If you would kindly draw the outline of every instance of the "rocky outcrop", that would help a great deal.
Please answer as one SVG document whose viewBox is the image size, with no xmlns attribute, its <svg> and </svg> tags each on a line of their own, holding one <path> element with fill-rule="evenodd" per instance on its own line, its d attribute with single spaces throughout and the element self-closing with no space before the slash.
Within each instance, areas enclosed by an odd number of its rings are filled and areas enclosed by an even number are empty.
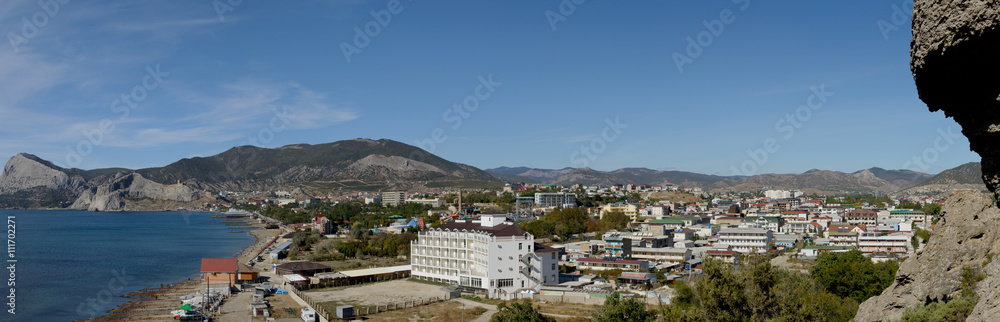
<svg viewBox="0 0 1000 322">
<path fill-rule="evenodd" d="M 995 195 L 1000 196 L 1000 107 L 1000 84 L 995 79 L 1000 70 L 1000 61 L 997 56 L 1000 51 L 1000 0 L 968 0 L 946 1 L 919 0 L 914 2 L 911 50 L 911 67 L 920 98 L 926 103 L 931 111 L 943 110 L 946 116 L 954 118 L 962 127 L 962 133 L 969 139 L 971 149 L 982 156 L 982 177 L 987 186 Z"/>
<path fill-rule="evenodd" d="M 108 182 L 85 191 L 74 203 L 70 208 L 92 211 L 113 211 L 136 210 L 129 207 L 131 201 L 144 199 L 164 201 L 192 202 L 203 198 L 202 193 L 183 184 L 165 185 L 148 180 L 138 173 L 130 173 L 117 175 Z"/>
<path fill-rule="evenodd" d="M 946 301 L 959 295 L 962 270 L 966 266 L 984 268 L 988 278 L 978 284 L 977 293 L 981 298 L 972 315 L 984 320 L 988 317 L 1000 318 L 1000 308 L 996 305 L 1000 299 L 1000 261 L 1000 233 L 1000 209 L 996 208 L 987 194 L 972 190 L 960 190 L 951 195 L 942 210 L 943 215 L 927 245 L 915 255 L 902 263 L 894 281 L 883 293 L 862 303 L 856 316 L 856 321 L 887 321 L 898 320 L 907 308 L 923 305 L 932 301 Z"/>
<path fill-rule="evenodd" d="M 77 195 L 86 188 L 86 182 L 82 177 L 69 175 L 57 167 L 33 155 L 21 153 L 12 157 L 7 163 L 0 178 L 0 194 L 6 194 L 36 188 L 40 188 L 56 190 L 68 190 Z"/>
</svg>

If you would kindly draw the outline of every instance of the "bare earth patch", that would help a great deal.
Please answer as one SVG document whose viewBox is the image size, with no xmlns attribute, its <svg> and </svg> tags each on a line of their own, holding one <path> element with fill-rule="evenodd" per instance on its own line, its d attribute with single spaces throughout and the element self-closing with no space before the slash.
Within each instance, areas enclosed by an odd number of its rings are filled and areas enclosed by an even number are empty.
<svg viewBox="0 0 1000 322">
<path fill-rule="evenodd" d="M 305 295 L 315 302 L 324 307 L 332 314 L 337 306 L 344 305 L 353 305 L 356 309 L 356 314 L 363 314 L 365 310 L 358 310 L 364 307 L 372 308 L 374 313 L 374 306 L 410 306 L 412 302 L 419 302 L 436 298 L 447 298 L 447 291 L 441 286 L 402 280 L 392 280 L 394 281 L 381 282 L 350 287 L 344 287 L 327 290 L 303 292 Z"/>
</svg>

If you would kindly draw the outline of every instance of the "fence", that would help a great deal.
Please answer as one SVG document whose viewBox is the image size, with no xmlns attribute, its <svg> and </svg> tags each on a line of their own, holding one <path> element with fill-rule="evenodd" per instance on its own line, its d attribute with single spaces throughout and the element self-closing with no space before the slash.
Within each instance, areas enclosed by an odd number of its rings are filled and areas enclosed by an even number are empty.
<svg viewBox="0 0 1000 322">
<path fill-rule="evenodd" d="M 354 318 L 397 310 L 432 304 L 448 300 L 441 297 L 434 297 L 429 299 L 423 299 L 411 301 L 381 305 L 359 307 L 355 307 L 355 316 Z M 293 293 L 308 304 L 311 307 L 321 316 L 327 320 L 332 321 L 340 319 L 326 311 L 326 309 L 310 298 L 297 289 L 289 288 Z"/>
</svg>

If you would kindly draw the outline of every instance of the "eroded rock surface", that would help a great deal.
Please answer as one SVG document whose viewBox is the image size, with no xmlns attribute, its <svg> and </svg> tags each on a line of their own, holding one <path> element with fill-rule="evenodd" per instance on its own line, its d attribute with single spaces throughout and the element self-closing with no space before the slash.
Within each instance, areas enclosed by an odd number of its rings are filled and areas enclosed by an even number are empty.
<svg viewBox="0 0 1000 322">
<path fill-rule="evenodd" d="M 932 301 L 945 301 L 956 297 L 960 291 L 960 283 L 963 267 L 984 267 L 988 277 L 978 284 L 977 293 L 980 297 L 980 301 L 972 315 L 980 320 L 995 320 L 1000 317 L 1000 309 L 997 305 L 1000 298 L 1000 260 L 994 260 L 1000 257 L 1000 209 L 994 206 L 989 195 L 973 190 L 959 190 L 951 195 L 942 210 L 943 216 L 926 247 L 902 263 L 894 281 L 883 293 L 862 303 L 856 317 L 856 321 L 885 321 L 898 320 L 907 308 L 923 305 Z"/>
<path fill-rule="evenodd" d="M 969 139 L 972 150 L 980 154 L 982 158 L 983 180 L 991 191 L 1000 197 L 1000 107 L 1000 81 L 997 77 L 1000 68 L 1000 0 L 975 0 L 941 1 L 919 0 L 914 2 L 911 50 L 911 67 L 920 98 L 926 103 L 931 111 L 943 110 L 946 116 L 954 118 L 962 127 L 962 133 Z"/>
</svg>

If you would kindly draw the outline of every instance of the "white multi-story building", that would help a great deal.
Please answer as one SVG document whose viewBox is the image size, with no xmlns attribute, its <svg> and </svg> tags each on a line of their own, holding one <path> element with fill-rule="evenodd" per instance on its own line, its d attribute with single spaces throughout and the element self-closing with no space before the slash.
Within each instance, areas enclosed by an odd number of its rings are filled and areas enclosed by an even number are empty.
<svg viewBox="0 0 1000 322">
<path fill-rule="evenodd" d="M 394 191 L 390 192 L 385 192 L 381 193 L 381 201 L 383 205 L 397 206 L 405 202 L 406 196 L 406 192 L 402 191 Z"/>
<path fill-rule="evenodd" d="M 417 240 L 411 243 L 412 277 L 430 281 L 454 284 L 484 292 L 491 298 L 509 298 L 520 291 L 529 289 L 536 290 L 543 284 L 558 284 L 558 264 L 559 250 L 534 243 L 534 237 L 516 225 L 506 221 L 506 215 L 483 215 L 479 221 L 467 221 L 457 220 L 420 233 Z"/>
<path fill-rule="evenodd" d="M 769 244 L 773 242 L 773 232 L 769 230 L 757 228 L 724 228 L 719 231 L 719 244 L 730 246 L 731 250 L 738 251 L 742 253 L 757 252 L 764 252 L 768 250 Z"/>
<path fill-rule="evenodd" d="M 534 206 L 539 208 L 552 207 L 556 207 L 571 208 L 576 206 L 576 195 L 572 193 L 535 193 L 534 198 Z"/>
<path fill-rule="evenodd" d="M 882 257 L 893 257 L 901 255 L 905 255 L 908 251 L 908 247 L 911 237 L 903 236 L 883 236 L 879 233 L 875 232 L 865 232 L 858 235 L 857 244 L 859 250 L 867 255 L 871 257 L 877 256 Z"/>
<path fill-rule="evenodd" d="M 443 207 L 446 205 L 446 201 L 441 198 L 424 198 L 422 199 L 406 199 L 405 202 L 408 203 L 415 203 L 429 205 L 433 207 Z"/>
<path fill-rule="evenodd" d="M 768 190 L 764 192 L 765 197 L 772 199 L 782 199 L 795 198 L 801 196 L 803 193 L 800 191 L 775 190 Z"/>
</svg>

